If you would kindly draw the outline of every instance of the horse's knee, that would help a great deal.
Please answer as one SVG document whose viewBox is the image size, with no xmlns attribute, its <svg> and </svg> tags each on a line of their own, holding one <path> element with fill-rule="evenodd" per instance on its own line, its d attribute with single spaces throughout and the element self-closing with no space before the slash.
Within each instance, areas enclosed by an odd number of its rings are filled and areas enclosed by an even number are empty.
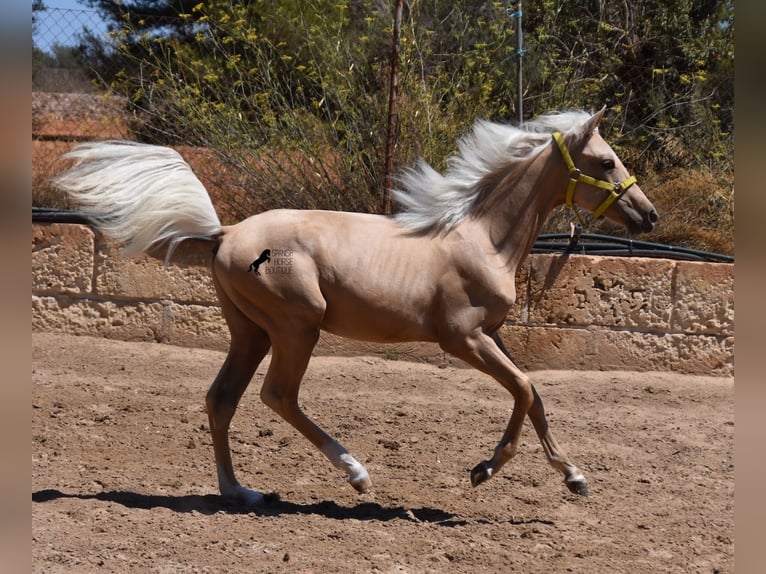
<svg viewBox="0 0 766 574">
<path fill-rule="evenodd" d="M 525 377 L 516 381 L 515 385 L 509 388 L 509 390 L 513 396 L 515 407 L 523 410 L 524 414 L 528 414 L 535 409 L 536 405 L 542 407 L 542 403 L 537 403 L 530 383 Z M 532 413 L 533 419 L 536 415 L 536 413 Z"/>
</svg>

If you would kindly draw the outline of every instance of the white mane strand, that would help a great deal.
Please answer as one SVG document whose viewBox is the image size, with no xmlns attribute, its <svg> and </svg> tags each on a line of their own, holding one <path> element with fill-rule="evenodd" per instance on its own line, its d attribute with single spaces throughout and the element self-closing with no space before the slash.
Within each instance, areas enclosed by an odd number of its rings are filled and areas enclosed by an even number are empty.
<svg viewBox="0 0 766 574">
<path fill-rule="evenodd" d="M 471 131 L 457 142 L 458 153 L 448 159 L 448 166 L 444 175 L 437 172 L 426 161 L 419 159 L 413 167 L 403 169 L 397 177 L 398 188 L 392 190 L 393 199 L 404 207 L 404 211 L 396 215 L 396 220 L 413 231 L 448 231 L 469 215 L 480 190 L 478 184 L 484 176 L 502 166 L 522 162 L 535 157 L 551 142 L 551 135 L 555 130 L 566 134 L 589 119 L 591 114 L 577 110 L 545 114 L 519 127 L 482 120 L 475 121 Z"/>
</svg>

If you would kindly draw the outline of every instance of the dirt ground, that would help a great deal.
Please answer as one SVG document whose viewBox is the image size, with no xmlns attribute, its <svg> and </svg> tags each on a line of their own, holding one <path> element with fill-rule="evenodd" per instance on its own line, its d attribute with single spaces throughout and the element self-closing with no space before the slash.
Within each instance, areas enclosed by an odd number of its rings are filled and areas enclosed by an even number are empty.
<svg viewBox="0 0 766 574">
<path fill-rule="evenodd" d="M 316 357 L 310 365 L 300 396 L 304 409 L 366 465 L 376 486 L 373 493 L 359 496 L 305 439 L 260 403 L 257 390 L 267 364 L 261 366 L 233 421 L 232 446 L 241 483 L 274 495 L 264 508 L 240 508 L 218 497 L 203 397 L 225 356 L 220 352 L 52 334 L 32 335 L 32 556 L 34 572 L 250 572 L 343 573 L 464 572 L 587 573 L 734 572 L 734 381 L 730 378 L 695 377 L 666 373 L 542 371 L 530 373 L 544 401 L 555 436 L 591 482 L 589 498 L 569 494 L 559 474 L 548 465 L 530 423 L 526 423 L 520 453 L 498 476 L 474 489 L 469 484 L 469 469 L 489 456 L 507 423 L 513 400 L 500 386 L 473 370 L 367 357 Z"/>
</svg>

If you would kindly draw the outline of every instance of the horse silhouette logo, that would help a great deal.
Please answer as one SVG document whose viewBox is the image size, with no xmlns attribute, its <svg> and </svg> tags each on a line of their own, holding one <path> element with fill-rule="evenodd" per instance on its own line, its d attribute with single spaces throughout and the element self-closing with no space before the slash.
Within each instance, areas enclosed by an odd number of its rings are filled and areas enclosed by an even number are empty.
<svg viewBox="0 0 766 574">
<path fill-rule="evenodd" d="M 271 249 L 264 249 L 258 258 L 251 263 L 247 272 L 254 271 L 255 275 L 260 276 L 259 268 L 261 264 L 265 263 L 270 261 Z"/>
</svg>

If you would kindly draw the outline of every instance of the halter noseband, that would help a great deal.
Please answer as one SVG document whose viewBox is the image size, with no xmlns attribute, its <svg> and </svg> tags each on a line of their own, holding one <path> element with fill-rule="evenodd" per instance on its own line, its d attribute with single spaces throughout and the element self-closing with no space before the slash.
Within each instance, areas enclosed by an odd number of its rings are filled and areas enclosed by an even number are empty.
<svg viewBox="0 0 766 574">
<path fill-rule="evenodd" d="M 584 174 L 575 166 L 560 132 L 553 132 L 552 136 L 557 144 L 569 172 L 569 181 L 566 194 L 566 205 L 571 208 L 580 222 L 584 227 L 584 224 L 580 215 L 575 208 L 573 199 L 576 185 L 581 182 L 602 189 L 611 192 L 598 207 L 591 214 L 593 221 L 602 216 L 611 204 L 616 200 L 632 185 L 637 181 L 635 176 L 631 176 L 621 182 L 611 182 L 600 180 Z"/>
</svg>

